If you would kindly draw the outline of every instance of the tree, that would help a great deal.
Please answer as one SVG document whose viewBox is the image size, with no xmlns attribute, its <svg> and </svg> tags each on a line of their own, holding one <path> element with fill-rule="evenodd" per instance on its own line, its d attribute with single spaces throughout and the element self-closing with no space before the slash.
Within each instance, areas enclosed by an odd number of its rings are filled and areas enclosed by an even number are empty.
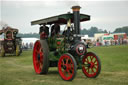
<svg viewBox="0 0 128 85">
<path fill-rule="evenodd" d="M 104 33 L 108 33 L 107 30 L 104 30 Z"/>
<path fill-rule="evenodd" d="M 83 29 L 82 31 L 81 29 L 81 34 L 83 35 L 88 34 L 88 30 L 87 29 Z"/>
<path fill-rule="evenodd" d="M 127 34 L 128 36 L 128 26 L 123 26 L 125 27 L 116 28 L 114 32 L 114 33 L 118 33 L 123 32 Z"/>
</svg>

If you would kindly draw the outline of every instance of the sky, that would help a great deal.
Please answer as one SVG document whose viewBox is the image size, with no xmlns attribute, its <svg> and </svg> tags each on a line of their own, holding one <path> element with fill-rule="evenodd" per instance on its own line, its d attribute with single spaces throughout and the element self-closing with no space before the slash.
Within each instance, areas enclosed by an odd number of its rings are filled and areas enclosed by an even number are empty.
<svg viewBox="0 0 128 85">
<path fill-rule="evenodd" d="M 98 27 L 100 29 L 110 31 L 112 32 L 117 28 L 125 26 L 128 26 L 128 0 L 0 0 L 0 22 L 1 26 L 2 26 L 6 24 L 14 28 L 18 28 L 21 34 L 22 33 L 38 33 L 39 31 L 39 25 L 31 26 L 31 21 L 45 18 L 61 14 L 69 12 L 72 12 L 71 7 L 74 5 L 80 5 L 81 7 L 80 11 L 81 13 L 91 15 L 91 19 L 92 20 L 81 23 L 81 29 L 85 28 L 88 29 L 92 26 Z"/>
</svg>

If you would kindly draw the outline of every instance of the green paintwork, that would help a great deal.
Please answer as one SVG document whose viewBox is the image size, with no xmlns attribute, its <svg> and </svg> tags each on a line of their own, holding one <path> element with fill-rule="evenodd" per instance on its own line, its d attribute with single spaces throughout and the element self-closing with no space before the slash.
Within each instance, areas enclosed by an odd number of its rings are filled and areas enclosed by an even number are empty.
<svg viewBox="0 0 128 85">
<path fill-rule="evenodd" d="M 63 37 L 59 37 L 55 36 L 54 37 L 50 37 L 48 40 L 49 48 L 51 49 L 56 48 L 56 51 L 51 51 L 49 52 L 49 56 L 48 56 L 50 61 L 58 61 L 59 59 L 59 58 L 63 55 L 61 54 L 68 53 L 68 49 L 65 49 L 70 45 L 68 43 L 64 43 L 64 40 L 67 38 Z M 79 56 L 74 56 L 75 59 L 78 65 L 78 68 L 81 69 L 82 67 L 82 63 L 79 62 L 82 62 L 82 58 Z M 58 52 L 58 55 L 55 56 L 54 53 L 57 52 Z M 61 42 L 60 43 L 58 46 L 57 42 Z M 65 48 L 64 49 L 64 47 L 65 47 Z"/>
<path fill-rule="evenodd" d="M 54 52 L 50 52 L 49 56 L 49 60 L 52 61 L 58 61 L 60 57 L 59 58 L 59 54 L 58 56 L 54 56 Z"/>
<path fill-rule="evenodd" d="M 49 60 L 54 61 L 58 61 L 59 59 L 62 54 L 67 52 L 64 48 L 64 38 L 59 37 L 56 36 L 48 38 L 48 43 L 50 50 L 49 56 Z M 58 52 L 58 55 L 56 56 L 53 54 L 56 52 Z M 52 49 L 56 49 L 56 51 L 51 51 Z M 60 44 L 57 44 L 57 42 L 60 42 Z"/>
</svg>

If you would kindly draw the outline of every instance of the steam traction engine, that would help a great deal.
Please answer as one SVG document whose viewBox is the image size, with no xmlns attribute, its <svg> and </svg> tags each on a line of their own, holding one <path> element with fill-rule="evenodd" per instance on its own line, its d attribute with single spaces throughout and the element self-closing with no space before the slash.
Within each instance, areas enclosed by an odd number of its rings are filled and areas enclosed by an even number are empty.
<svg viewBox="0 0 128 85">
<path fill-rule="evenodd" d="M 0 41 L 0 56 L 3 57 L 6 55 L 4 54 L 16 54 L 14 55 L 19 56 L 20 55 L 22 51 L 21 46 L 22 41 L 20 37 L 16 37 L 17 33 L 18 33 L 18 29 L 14 29 L 14 28 L 7 27 L 6 29 L 0 30 L 0 35 L 4 34 L 3 35 L 4 38 L 1 40 Z"/>
<path fill-rule="evenodd" d="M 80 27 L 80 22 L 90 20 L 90 16 L 85 14 L 79 14 L 80 6 L 74 6 L 72 7 L 73 13 L 62 14 L 60 15 L 47 18 L 34 21 L 31 22 L 31 25 L 37 25 L 35 24 L 44 25 L 39 28 L 42 29 L 40 28 L 44 29 L 40 32 L 40 40 L 36 41 L 34 46 L 33 53 L 33 63 L 35 71 L 38 74 L 47 74 L 48 72 L 48 68 L 51 67 L 58 67 L 58 70 L 60 75 L 63 80 L 67 80 L 68 81 L 73 80 L 76 74 L 77 70 L 78 69 L 82 69 L 83 72 L 87 77 L 92 78 L 96 78 L 99 74 L 101 69 L 101 65 L 100 60 L 98 56 L 92 52 L 87 52 L 87 49 L 85 43 L 81 42 Z M 61 29 L 59 25 L 66 25 L 63 32 L 64 33 L 60 33 L 60 29 Z M 49 35 L 49 29 L 47 26 L 51 27 L 51 35 Z"/>
</svg>

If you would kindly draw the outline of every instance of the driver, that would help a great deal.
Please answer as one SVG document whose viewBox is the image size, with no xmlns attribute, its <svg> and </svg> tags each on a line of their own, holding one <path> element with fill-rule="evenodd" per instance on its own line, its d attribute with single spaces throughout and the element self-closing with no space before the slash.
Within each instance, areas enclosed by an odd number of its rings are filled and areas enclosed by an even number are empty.
<svg viewBox="0 0 128 85">
<path fill-rule="evenodd" d="M 39 35 L 40 34 L 41 34 L 44 32 L 48 37 L 49 33 L 49 27 L 47 26 L 46 25 L 44 22 L 43 26 L 40 27 Z"/>
<path fill-rule="evenodd" d="M 60 31 L 60 25 L 56 23 L 51 27 L 51 37 L 56 36 L 54 35 L 59 35 Z"/>
</svg>

